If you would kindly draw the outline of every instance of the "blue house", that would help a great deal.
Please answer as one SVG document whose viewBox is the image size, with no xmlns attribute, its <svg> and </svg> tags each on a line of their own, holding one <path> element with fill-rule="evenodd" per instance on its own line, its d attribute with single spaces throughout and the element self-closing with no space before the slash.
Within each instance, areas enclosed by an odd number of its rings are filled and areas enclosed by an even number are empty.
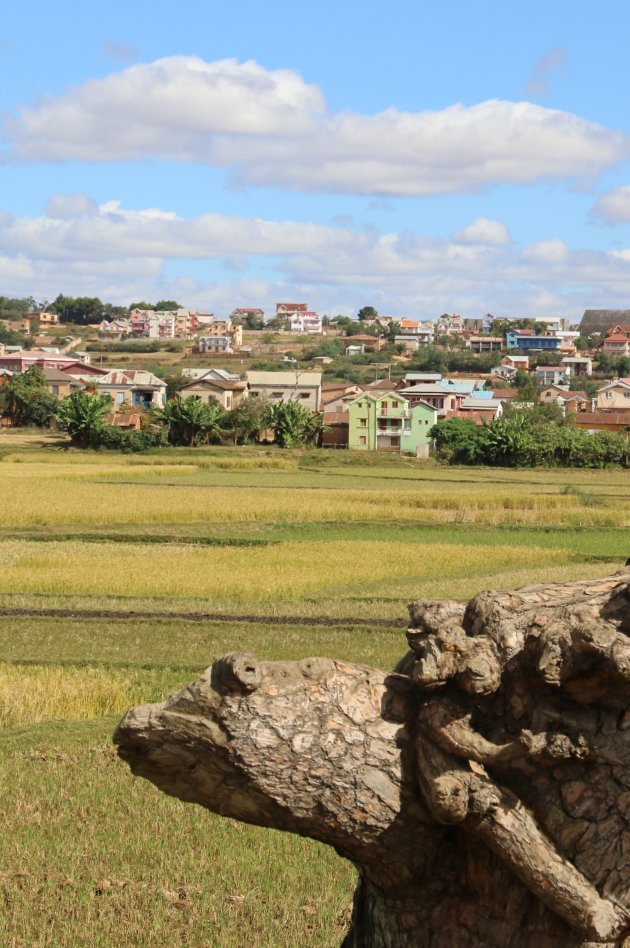
<svg viewBox="0 0 630 948">
<path fill-rule="evenodd" d="M 538 335 L 526 330 L 510 330 L 505 333 L 506 343 L 507 350 L 540 351 L 555 351 L 560 345 L 563 339 L 559 336 L 547 335 Z"/>
</svg>

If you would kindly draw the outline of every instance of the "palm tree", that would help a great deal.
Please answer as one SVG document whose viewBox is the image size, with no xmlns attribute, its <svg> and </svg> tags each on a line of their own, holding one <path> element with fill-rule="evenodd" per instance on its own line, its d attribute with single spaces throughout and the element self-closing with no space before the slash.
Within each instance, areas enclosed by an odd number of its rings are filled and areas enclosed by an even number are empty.
<svg viewBox="0 0 630 948">
<path fill-rule="evenodd" d="M 160 409 L 156 409 L 153 413 L 153 419 L 169 427 L 169 442 L 174 445 L 193 447 L 201 443 L 206 443 L 218 437 L 221 431 L 225 413 L 224 409 L 216 402 L 204 403 L 196 396 L 190 396 L 184 399 L 177 397 L 170 400 Z"/>
<path fill-rule="evenodd" d="M 95 436 L 104 426 L 106 418 L 111 409 L 113 399 L 108 395 L 97 393 L 91 394 L 84 390 L 77 390 L 60 402 L 55 415 L 59 428 L 67 432 L 70 436 L 72 443 L 81 447 L 86 447 L 95 442 Z"/>
</svg>

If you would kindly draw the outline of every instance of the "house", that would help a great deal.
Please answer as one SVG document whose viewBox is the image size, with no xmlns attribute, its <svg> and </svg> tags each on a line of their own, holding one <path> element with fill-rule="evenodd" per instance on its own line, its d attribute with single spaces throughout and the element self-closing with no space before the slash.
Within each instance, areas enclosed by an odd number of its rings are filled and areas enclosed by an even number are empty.
<svg viewBox="0 0 630 948">
<path fill-rule="evenodd" d="M 35 365 L 42 369 L 49 368 L 56 368 L 65 371 L 72 365 L 80 364 L 84 370 L 85 365 L 78 360 L 75 353 L 60 354 L 56 352 L 47 352 L 41 349 L 23 350 L 18 347 L 5 346 L 5 353 L 0 355 L 0 368 L 5 368 L 15 372 L 22 372 Z"/>
<path fill-rule="evenodd" d="M 404 388 L 418 384 L 439 384 L 442 379 L 441 373 L 415 372 L 408 372 L 405 375 L 399 387 Z"/>
<path fill-rule="evenodd" d="M 465 413 L 469 411 L 473 411 L 477 413 L 483 413 L 488 420 L 490 420 L 501 417 L 503 413 L 503 402 L 501 398 L 468 396 L 462 399 L 459 408 L 462 417 L 465 417 Z"/>
<path fill-rule="evenodd" d="M 433 341 L 435 332 L 435 327 L 433 323 L 426 321 L 416 321 L 403 318 L 400 322 L 400 334 L 404 336 L 412 336 L 416 338 L 421 345 L 425 345 L 429 344 Z"/>
<path fill-rule="evenodd" d="M 561 364 L 569 369 L 571 377 L 586 376 L 592 376 L 592 360 L 587 356 L 568 356 L 563 358 Z"/>
<path fill-rule="evenodd" d="M 506 381 L 513 381 L 519 370 L 513 366 L 501 364 L 490 369 L 490 375 L 496 377 L 500 378 Z"/>
<path fill-rule="evenodd" d="M 228 372 L 220 368 L 182 368 L 182 375 L 191 379 L 199 379 L 203 378 L 216 379 L 226 381 L 236 381 L 240 379 L 240 375 Z"/>
<path fill-rule="evenodd" d="M 338 383 L 332 382 L 322 382 L 322 408 L 325 414 L 330 412 L 335 413 L 346 412 L 349 404 L 353 401 L 362 393 L 363 389 L 358 385 L 345 382 Z"/>
<path fill-rule="evenodd" d="M 167 311 L 144 310 L 137 308 L 131 311 L 130 316 L 131 329 L 134 336 L 155 339 L 191 338 L 197 330 L 197 317 L 194 311 L 186 309 L 182 309 Z"/>
<path fill-rule="evenodd" d="M 597 391 L 597 409 L 625 409 L 630 407 L 630 378 L 619 378 L 609 383 L 601 388 Z"/>
<path fill-rule="evenodd" d="M 231 318 L 225 319 L 214 317 L 211 322 L 205 327 L 204 334 L 198 338 L 197 348 L 200 353 L 208 353 L 231 354 L 242 346 L 243 338 L 242 326 L 232 322 Z"/>
<path fill-rule="evenodd" d="M 52 327 L 57 327 L 60 322 L 59 314 L 43 311 L 41 312 L 29 314 L 32 318 L 38 319 L 40 330 Z"/>
<path fill-rule="evenodd" d="M 99 326 L 99 337 L 107 339 L 107 338 L 118 341 L 132 334 L 132 328 L 130 320 L 122 317 L 110 321 L 103 319 Z"/>
<path fill-rule="evenodd" d="M 576 413 L 572 416 L 574 423 L 577 427 L 592 431 L 630 432 L 630 409 L 615 411 L 581 411 Z"/>
<path fill-rule="evenodd" d="M 358 344 L 378 352 L 385 345 L 384 340 L 380 337 L 367 334 L 352 334 L 354 335 L 347 336 L 348 344 Z"/>
<path fill-rule="evenodd" d="M 366 318 L 360 321 L 365 328 L 372 328 L 377 327 L 386 330 L 392 326 L 394 322 L 400 321 L 393 316 L 376 314 L 375 316 Z"/>
<path fill-rule="evenodd" d="M 544 386 L 553 385 L 568 385 L 570 380 L 570 369 L 566 366 L 537 366 L 535 370 L 535 378 L 537 383 Z"/>
<path fill-rule="evenodd" d="M 607 334 L 602 347 L 604 353 L 611 356 L 621 356 L 625 357 L 630 356 L 630 326 L 617 325 Z"/>
<path fill-rule="evenodd" d="M 248 317 L 256 317 L 264 320 L 264 311 L 259 308 L 250 308 L 247 307 L 243 308 L 237 308 L 232 311 L 231 316 L 232 320 L 242 320 Z"/>
<path fill-rule="evenodd" d="M 43 372 L 47 388 L 50 394 L 61 399 L 70 395 L 74 390 L 84 388 L 84 384 L 74 376 L 56 368 L 43 368 Z"/>
<path fill-rule="evenodd" d="M 414 352 L 418 350 L 421 344 L 419 336 L 409 334 L 411 335 L 394 335 L 394 344 L 397 346 L 402 346 L 406 352 Z"/>
<path fill-rule="evenodd" d="M 253 397 L 265 397 L 272 403 L 287 401 L 296 401 L 315 412 L 319 410 L 321 399 L 321 373 L 305 371 L 257 371 L 249 370 L 245 373 L 247 384 L 248 396 Z"/>
<path fill-rule="evenodd" d="M 456 313 L 444 313 L 436 320 L 435 327 L 435 336 L 444 335 L 460 335 L 464 328 L 464 322 L 461 316 Z"/>
<path fill-rule="evenodd" d="M 200 379 L 195 379 L 183 386 L 179 391 L 180 397 L 185 398 L 193 396 L 207 403 L 217 403 L 227 410 L 235 409 L 247 395 L 247 382 L 239 380 L 222 380 L 209 378 L 205 376 Z"/>
<path fill-rule="evenodd" d="M 323 423 L 324 427 L 322 433 L 321 446 L 325 448 L 347 448 L 349 435 L 349 417 L 347 411 L 324 411 L 323 416 Z"/>
<path fill-rule="evenodd" d="M 466 346 L 471 352 L 479 354 L 489 352 L 497 352 L 502 350 L 503 344 L 501 337 L 495 336 L 471 335 L 466 341 Z"/>
<path fill-rule="evenodd" d="M 394 452 L 419 456 L 428 456 L 430 441 L 429 432 L 437 420 L 437 413 L 433 407 L 426 403 L 418 401 L 413 407 L 406 397 L 396 391 L 374 396 L 365 392 L 348 406 L 348 421 L 349 425 L 348 444 L 350 449 Z"/>
<path fill-rule="evenodd" d="M 106 424 L 126 430 L 140 430 L 142 426 L 142 414 L 139 412 L 128 413 L 130 412 L 111 411 L 106 417 Z"/>
<path fill-rule="evenodd" d="M 199 353 L 210 354 L 218 354 L 229 355 L 234 353 L 233 341 L 230 335 L 223 336 L 219 335 L 213 335 L 211 336 L 201 336 L 198 340 L 197 346 Z"/>
<path fill-rule="evenodd" d="M 98 391 L 111 396 L 115 405 L 127 404 L 134 408 L 145 410 L 150 410 L 161 407 L 165 404 L 166 392 L 166 383 L 150 372 L 145 370 L 127 370 L 115 369 L 100 377 L 96 380 L 95 384 Z"/>
<path fill-rule="evenodd" d="M 322 334 L 323 328 L 322 317 L 315 312 L 311 311 L 300 311 L 291 314 L 289 318 L 291 332 L 313 334 Z"/>
<path fill-rule="evenodd" d="M 501 365 L 512 367 L 520 371 L 529 372 L 529 356 L 525 355 L 519 355 L 508 353 L 501 360 Z"/>
<path fill-rule="evenodd" d="M 516 349 L 527 351 L 555 351 L 561 345 L 562 341 L 561 337 L 554 335 L 538 335 L 532 330 L 508 330 L 505 335 L 507 350 Z"/>
<path fill-rule="evenodd" d="M 408 401 L 412 407 L 422 401 L 436 410 L 438 417 L 444 417 L 448 411 L 453 411 L 460 407 L 462 396 L 454 392 L 450 388 L 437 384 L 417 384 L 406 388 L 401 392 Z"/>
</svg>

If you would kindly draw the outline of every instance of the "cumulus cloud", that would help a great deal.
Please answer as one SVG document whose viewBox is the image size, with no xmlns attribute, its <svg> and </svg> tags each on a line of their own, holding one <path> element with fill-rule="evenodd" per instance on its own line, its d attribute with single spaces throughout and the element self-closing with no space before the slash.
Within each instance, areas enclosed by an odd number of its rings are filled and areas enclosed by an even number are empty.
<svg viewBox="0 0 630 948">
<path fill-rule="evenodd" d="M 569 257 L 569 247 L 561 240 L 557 238 L 548 240 L 536 242 L 523 250 L 523 257 L 525 260 L 548 264 L 561 264 L 566 262 Z"/>
<path fill-rule="evenodd" d="M 94 200 L 88 196 L 82 193 L 77 193 L 70 195 L 56 193 L 51 196 L 46 204 L 45 213 L 46 217 L 54 219 L 70 219 L 87 216 L 92 216 L 98 212 L 98 206 Z"/>
<path fill-rule="evenodd" d="M 630 222 L 630 184 L 607 192 L 603 195 L 594 206 L 593 211 L 594 215 L 612 223 L 620 223 Z"/>
<path fill-rule="evenodd" d="M 454 232 L 453 238 L 456 243 L 465 244 L 481 244 L 498 246 L 502 246 L 510 243 L 511 239 L 509 231 L 507 227 L 499 221 L 495 221 L 480 217 L 467 226 Z"/>
<path fill-rule="evenodd" d="M 612 252 L 573 249 L 555 237 L 523 248 L 511 241 L 503 223 L 479 219 L 455 232 L 455 240 L 447 240 L 410 231 L 382 233 L 375 229 L 364 231 L 348 225 L 330 226 L 292 220 L 278 221 L 210 214 L 187 219 L 162 208 L 128 209 L 116 200 L 96 205 L 87 195 L 54 195 L 39 217 L 14 217 L 0 210 L 0 281 L 9 295 L 31 295 L 53 298 L 61 291 L 75 295 L 97 295 L 108 301 L 125 303 L 134 298 L 177 298 L 186 304 L 225 313 L 240 305 L 259 305 L 271 312 L 277 299 L 292 297 L 306 299 L 322 313 L 354 312 L 367 301 L 382 311 L 430 318 L 450 308 L 471 315 L 492 311 L 496 314 L 564 314 L 577 320 L 582 310 L 604 298 L 610 306 L 624 304 L 630 294 L 630 249 Z M 196 260 L 191 275 L 171 277 L 169 263 L 175 259 L 185 272 L 185 260 Z M 262 278 L 257 270 L 274 273 L 274 279 Z"/>
<path fill-rule="evenodd" d="M 628 137 L 571 114 L 526 102 L 491 100 L 467 107 L 458 103 L 439 111 L 405 112 L 392 108 L 375 115 L 331 111 L 319 87 L 307 84 L 294 69 L 267 70 L 255 62 L 238 63 L 233 58 L 209 63 L 194 57 L 174 56 L 135 66 L 70 90 L 66 96 L 41 100 L 5 121 L 5 135 L 14 159 L 34 161 L 119 161 L 152 158 L 201 163 L 229 169 L 236 183 L 285 187 L 298 191 L 327 191 L 391 196 L 470 192 L 498 182 L 532 183 L 544 179 L 589 178 L 630 154 Z"/>
<path fill-rule="evenodd" d="M 525 91 L 526 96 L 540 97 L 549 95 L 550 90 L 550 80 L 554 73 L 562 69 L 566 62 L 567 57 L 566 50 L 561 47 L 555 47 L 548 51 L 536 62 L 532 68 Z"/>
</svg>

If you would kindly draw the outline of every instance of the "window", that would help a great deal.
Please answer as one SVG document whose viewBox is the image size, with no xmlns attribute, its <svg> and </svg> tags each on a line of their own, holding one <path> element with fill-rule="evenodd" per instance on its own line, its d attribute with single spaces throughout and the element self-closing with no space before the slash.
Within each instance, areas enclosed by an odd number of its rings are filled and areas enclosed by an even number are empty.
<svg viewBox="0 0 630 948">
<path fill-rule="evenodd" d="M 55 396 L 59 396 L 59 386 L 57 385 L 52 385 L 52 395 Z"/>
<path fill-rule="evenodd" d="M 360 436 L 359 439 L 359 444 L 363 446 L 367 445 L 366 444 L 366 437 L 364 436 Z"/>
<path fill-rule="evenodd" d="M 117 392 L 116 395 L 116 402 L 119 404 L 123 404 L 125 400 L 125 393 L 123 392 Z"/>
<path fill-rule="evenodd" d="M 272 392 L 272 398 L 278 399 L 282 399 L 283 397 L 283 392 L 279 391 L 275 391 L 277 392 Z"/>
<path fill-rule="evenodd" d="M 363 427 L 365 427 L 367 424 L 367 419 L 365 418 L 360 418 L 359 421 L 359 425 Z"/>
<path fill-rule="evenodd" d="M 300 398 L 304 400 L 310 398 L 310 393 L 305 392 L 301 392 L 303 393 L 300 393 Z"/>
<path fill-rule="evenodd" d="M 392 401 L 392 407 L 394 408 L 398 408 L 399 404 L 398 401 Z"/>
</svg>

